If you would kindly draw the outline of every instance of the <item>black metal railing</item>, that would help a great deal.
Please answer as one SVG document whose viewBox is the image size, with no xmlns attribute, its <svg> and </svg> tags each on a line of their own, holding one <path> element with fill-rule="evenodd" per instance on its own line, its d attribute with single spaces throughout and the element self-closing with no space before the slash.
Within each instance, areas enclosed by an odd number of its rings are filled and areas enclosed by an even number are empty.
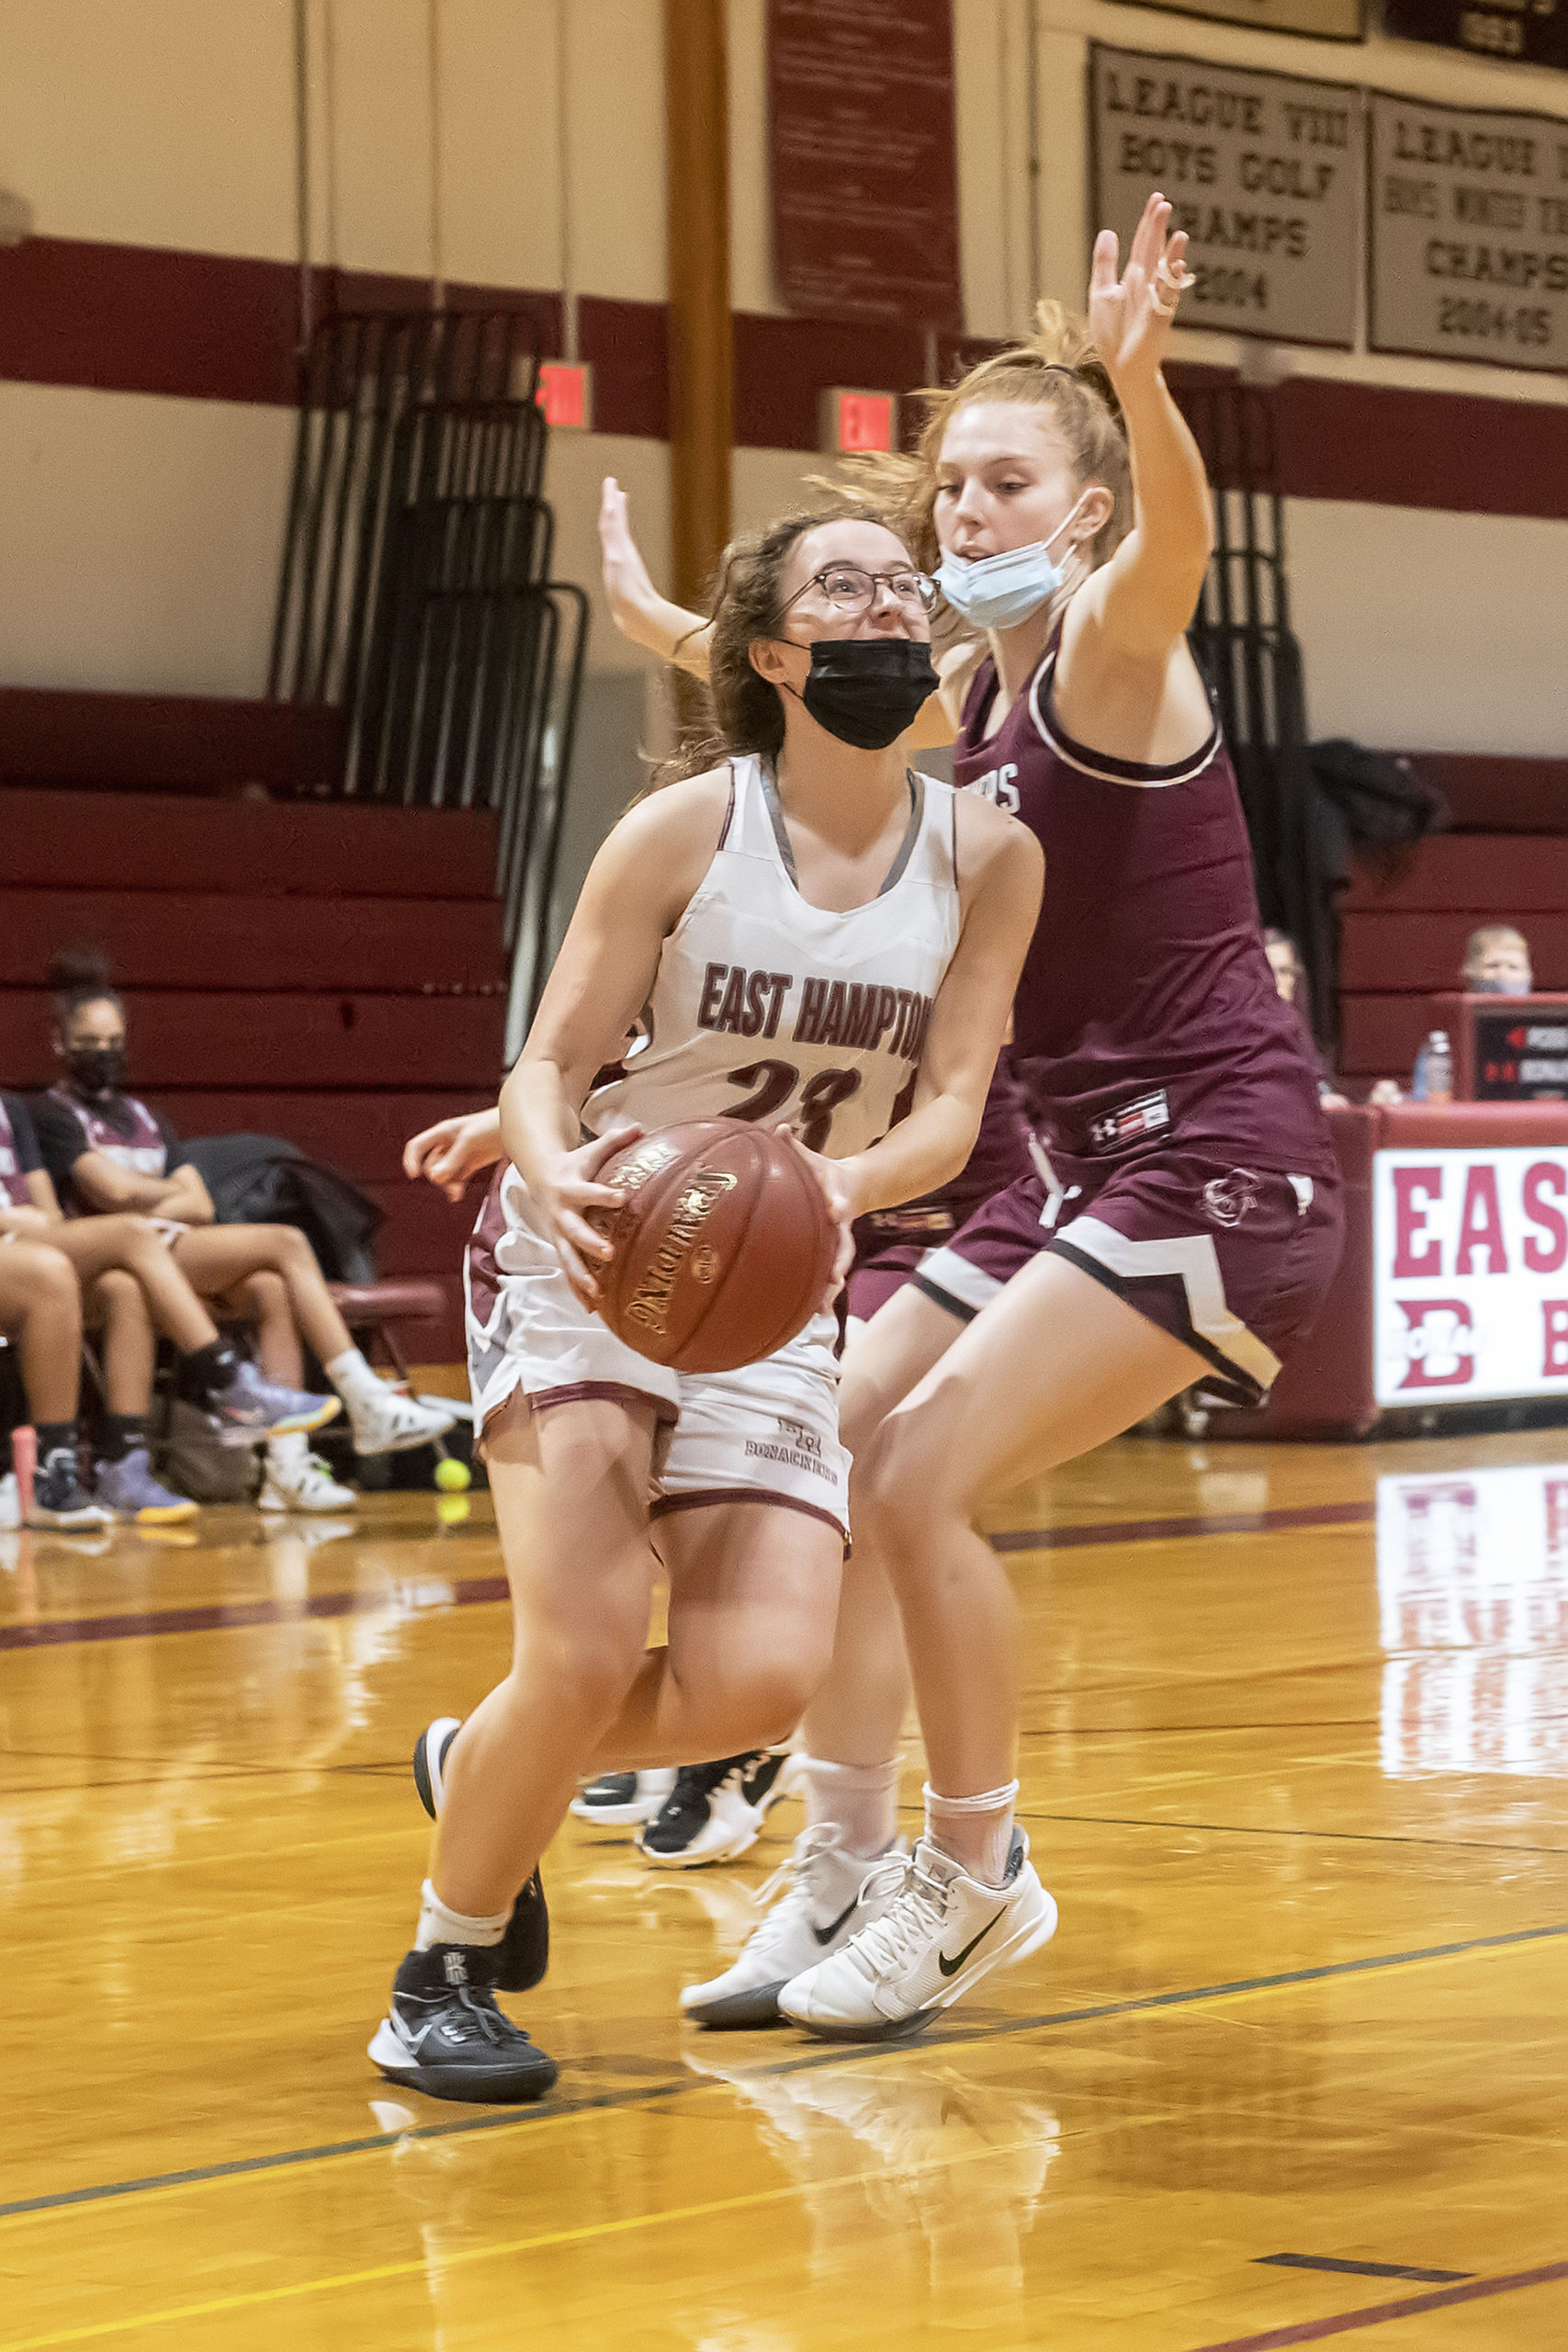
<svg viewBox="0 0 1568 2352">
<path fill-rule="evenodd" d="M 586 645 L 589 604 L 581 588 L 551 579 L 555 519 L 541 492 L 547 429 L 536 399 L 539 360 L 536 322 L 523 310 L 341 315 L 317 330 L 305 362 L 269 672 L 271 699 L 338 707 L 344 718 L 344 753 L 334 796 L 372 805 L 491 809 L 501 817 L 496 883 L 509 950 L 532 975 L 526 1013 L 540 984 Z"/>
<path fill-rule="evenodd" d="M 1301 647 L 1292 629 L 1273 398 L 1269 389 L 1229 382 L 1181 390 L 1179 401 L 1202 452 L 1213 492 L 1216 545 L 1189 639 L 1212 690 L 1235 769 L 1251 840 L 1263 921 L 1295 938 L 1308 976 L 1314 1032 L 1332 1045 L 1337 1020 L 1337 948 L 1330 890 L 1318 853 Z"/>
</svg>

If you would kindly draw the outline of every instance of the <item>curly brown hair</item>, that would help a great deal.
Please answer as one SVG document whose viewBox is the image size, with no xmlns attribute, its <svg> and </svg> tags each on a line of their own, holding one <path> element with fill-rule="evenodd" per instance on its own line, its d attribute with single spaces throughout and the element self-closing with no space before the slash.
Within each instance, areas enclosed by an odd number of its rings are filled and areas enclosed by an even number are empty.
<svg viewBox="0 0 1568 2352">
<path fill-rule="evenodd" d="M 752 641 L 774 635 L 779 622 L 783 574 L 793 548 L 807 531 L 838 520 L 878 522 L 908 544 L 893 506 L 855 491 L 831 487 L 818 503 L 784 514 L 763 528 L 736 537 L 725 550 L 713 601 L 705 713 L 694 727 L 685 731 L 677 752 L 655 772 L 649 789 L 707 771 L 727 758 L 753 753 L 775 761 L 784 740 L 784 713 L 779 690 L 758 673 L 750 660 Z"/>
<path fill-rule="evenodd" d="M 1037 304 L 1035 332 L 1024 342 L 987 356 L 950 387 L 926 389 L 911 396 L 923 404 L 923 423 L 914 452 L 853 458 L 846 467 L 853 489 L 863 490 L 926 569 L 934 570 L 941 554 L 933 517 L 942 446 L 949 422 L 959 409 L 986 401 L 1047 408 L 1066 446 L 1075 474 L 1081 484 L 1101 484 L 1112 493 L 1112 513 L 1093 541 L 1094 564 L 1106 562 L 1132 526 L 1132 481 L 1125 429 L 1111 379 L 1091 339 L 1087 319 L 1051 300 Z"/>
</svg>

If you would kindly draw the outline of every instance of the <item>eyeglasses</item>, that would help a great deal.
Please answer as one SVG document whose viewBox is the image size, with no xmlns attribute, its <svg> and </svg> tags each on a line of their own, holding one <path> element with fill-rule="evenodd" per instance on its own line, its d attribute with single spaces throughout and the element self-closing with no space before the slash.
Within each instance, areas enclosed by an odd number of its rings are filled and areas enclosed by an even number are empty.
<svg viewBox="0 0 1568 2352">
<path fill-rule="evenodd" d="M 939 594 L 934 580 L 913 567 L 886 571 L 873 571 L 850 564 L 831 564 L 812 576 L 779 608 L 781 619 L 801 597 L 816 587 L 837 614 L 846 617 L 862 616 L 874 608 L 879 586 L 886 586 L 896 601 L 908 614 L 932 612 Z"/>
</svg>

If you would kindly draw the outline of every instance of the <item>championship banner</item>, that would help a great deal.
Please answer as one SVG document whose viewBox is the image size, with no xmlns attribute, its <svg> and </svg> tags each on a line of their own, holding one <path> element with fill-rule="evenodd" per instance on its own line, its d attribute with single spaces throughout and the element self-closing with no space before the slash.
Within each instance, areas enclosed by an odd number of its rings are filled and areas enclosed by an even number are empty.
<svg viewBox="0 0 1568 2352">
<path fill-rule="evenodd" d="M 1357 325 L 1359 190 L 1364 166 L 1364 108 L 1358 88 L 1092 44 L 1089 57 L 1092 227 L 1116 230 L 1123 256 L 1150 191 L 1159 187 L 1174 203 L 1173 227 L 1189 232 L 1194 284 L 1182 298 L 1181 322 L 1272 341 L 1351 348 Z"/>
<path fill-rule="evenodd" d="M 1377 94 L 1372 96 L 1369 225 L 1369 348 L 1380 351 L 1554 371 L 1568 369 L 1568 119 L 1455 108 Z"/>
<path fill-rule="evenodd" d="M 1271 32 L 1287 32 L 1352 42 L 1363 38 L 1364 14 L 1362 0 L 1138 0 L 1138 5 L 1155 6 L 1172 14 L 1250 26 Z"/>
<path fill-rule="evenodd" d="M 773 260 L 780 298 L 797 315 L 962 329 L 952 0 L 768 0 L 768 55 Z"/>
<path fill-rule="evenodd" d="M 1485 56 L 1568 69 L 1568 0 L 1383 0 L 1383 30 L 1392 37 L 1447 46 Z"/>
<path fill-rule="evenodd" d="M 1374 1391 L 1379 1405 L 1395 1408 L 1557 1395 L 1568 1397 L 1568 1153 L 1543 1148 L 1479 1147 L 1473 1149 L 1385 1150 L 1373 1155 Z"/>
</svg>

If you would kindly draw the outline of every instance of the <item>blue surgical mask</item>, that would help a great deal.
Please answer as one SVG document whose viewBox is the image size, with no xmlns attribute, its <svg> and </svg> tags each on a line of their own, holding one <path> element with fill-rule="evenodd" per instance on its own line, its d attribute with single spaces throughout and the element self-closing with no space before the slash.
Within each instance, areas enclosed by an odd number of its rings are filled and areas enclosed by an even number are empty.
<svg viewBox="0 0 1568 2352">
<path fill-rule="evenodd" d="M 1051 547 L 1071 523 L 1084 502 L 1082 497 L 1050 538 L 972 561 L 949 554 L 943 556 L 934 576 L 946 601 L 971 625 L 985 630 L 1006 630 L 1024 621 L 1055 595 L 1064 584 L 1065 571 L 1051 557 Z"/>
</svg>

